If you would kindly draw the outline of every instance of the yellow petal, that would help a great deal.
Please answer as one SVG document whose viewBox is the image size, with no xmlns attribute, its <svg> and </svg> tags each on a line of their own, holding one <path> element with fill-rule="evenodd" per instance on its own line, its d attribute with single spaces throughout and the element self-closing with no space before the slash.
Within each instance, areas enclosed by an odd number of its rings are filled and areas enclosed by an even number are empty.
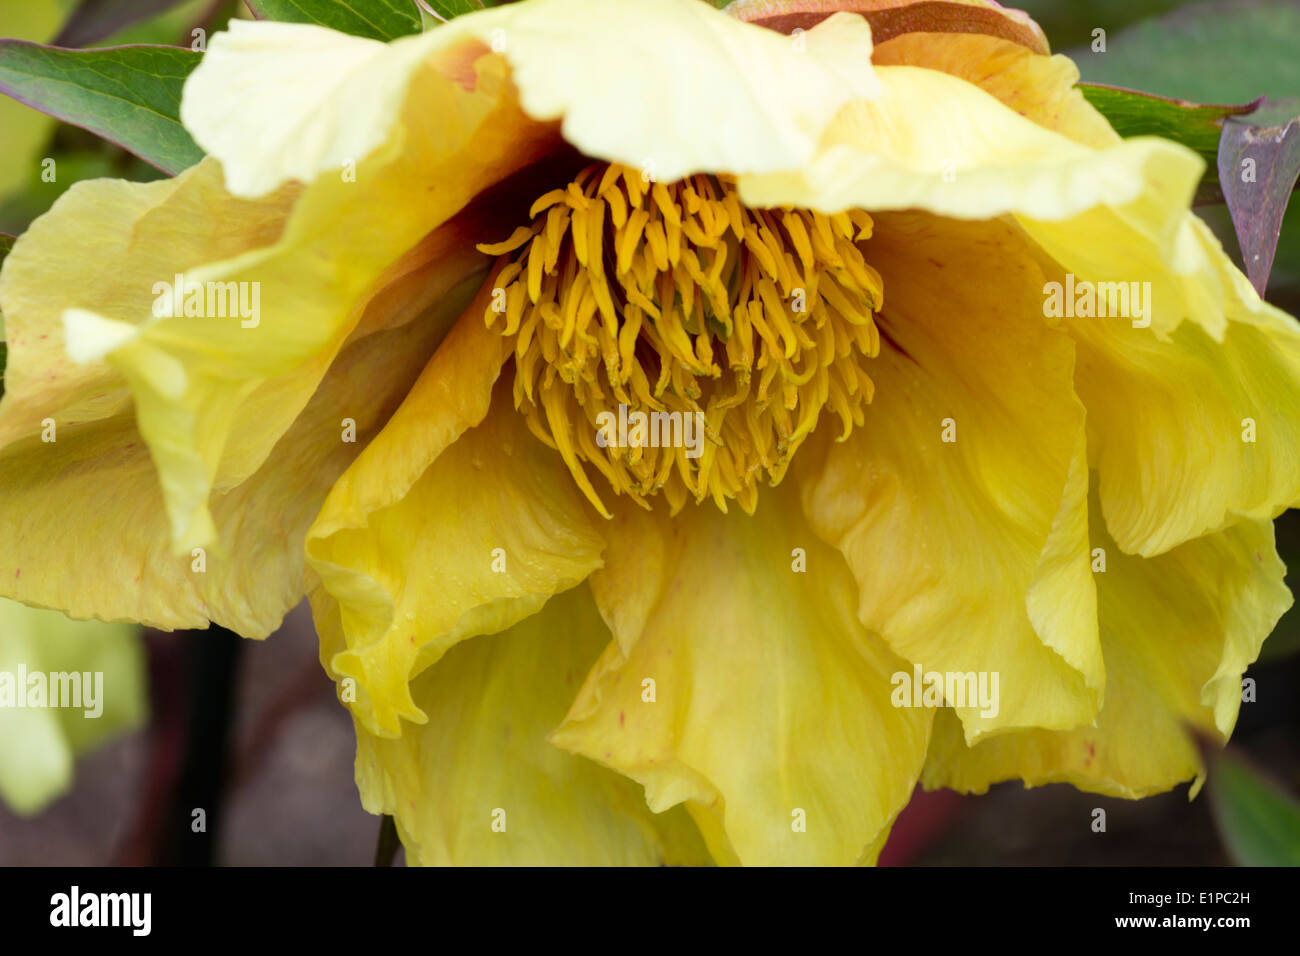
<svg viewBox="0 0 1300 956">
<path fill-rule="evenodd" d="M 1150 177 L 1139 200 L 1127 205 L 1108 200 L 1106 206 L 1063 221 L 1057 216 L 1040 216 L 1018 207 L 1023 227 L 1067 269 L 1094 280 L 1147 279 L 1156 286 L 1154 328 L 1170 331 L 1184 318 L 1193 319 L 1219 338 L 1233 298 L 1234 270 L 1203 223 L 1187 210 L 1186 182 Z M 1020 115 L 1075 142 L 1104 151 L 1122 140 L 1077 88 L 1078 69 L 1067 57 L 1038 55 L 1018 45 L 985 35 L 904 35 L 879 46 L 872 57 L 879 64 L 920 66 L 954 75 L 980 87 Z"/>
<path fill-rule="evenodd" d="M 804 507 L 817 534 L 843 551 L 860 587 L 859 616 L 903 657 L 928 671 L 999 673 L 1000 703 L 996 715 L 970 705 L 959 710 L 968 737 L 1016 726 L 1069 727 L 1092 719 L 1101 703 L 1104 678 L 1097 638 L 1094 585 L 1089 571 L 1082 408 L 1072 389 L 1073 346 L 1068 336 L 1047 327 L 1041 317 L 1042 274 L 1017 231 L 1005 223 L 960 223 L 923 215 L 880 215 L 865 254 L 885 278 L 881 354 L 866 367 L 877 387 L 864 424 L 843 444 L 830 444 L 823 464 L 807 453 L 794 465 L 805 480 Z"/>
<path fill-rule="evenodd" d="M 938 718 L 924 780 L 926 786 L 981 792 L 998 780 L 1021 778 L 1031 785 L 1065 781 L 1086 790 L 1133 798 L 1163 791 L 1203 773 L 1196 747 L 1184 728 L 1186 723 L 1226 738 L 1234 727 L 1241 701 L 1241 677 L 1279 617 L 1293 602 L 1282 580 L 1286 569 L 1275 552 L 1271 522 L 1245 522 L 1148 559 L 1122 554 L 1094 516 L 1093 544 L 1106 550 L 1106 571 L 1097 575 L 1102 641 L 1108 677 L 1106 702 L 1094 725 L 1061 732 L 1039 730 L 1011 732 L 967 747 L 952 717 Z"/>
<path fill-rule="evenodd" d="M 385 268 L 489 186 L 554 149 L 558 140 L 552 124 L 528 121 L 520 109 L 505 59 L 483 48 L 503 28 L 512 37 L 517 69 L 535 73 L 541 49 L 551 63 L 553 23 L 533 5 L 443 30 L 388 47 L 306 27 L 241 27 L 215 44 L 187 89 L 183 112 L 201 142 L 220 160 L 225 180 L 236 195 L 261 194 L 292 177 L 305 181 L 285 216 L 265 216 L 268 233 L 251 242 L 240 227 L 218 251 L 187 246 L 183 262 L 171 256 L 163 238 L 224 214 L 230 204 L 210 161 L 175 182 L 171 202 L 155 210 L 131 252 L 154 267 L 175 261 L 190 282 L 246 283 L 260 292 L 260 316 L 249 321 L 178 315 L 146 322 L 149 313 L 134 302 L 70 301 L 64 316 L 78 336 L 74 354 L 100 372 L 105 362 L 121 375 L 104 377 L 115 387 L 91 391 L 89 399 L 116 409 L 124 402 L 121 378 L 129 385 L 141 431 L 159 468 L 164 500 L 178 553 L 214 542 L 209 495 L 236 485 L 260 466 L 349 333 Z M 830 114 L 848 94 L 845 76 L 870 77 L 869 62 L 860 67 L 823 73 L 807 112 L 775 112 L 745 143 L 765 137 L 808 146 Z M 775 36 L 709 11 L 708 20 L 725 36 L 741 36 L 739 52 L 785 44 Z M 290 65 L 330 60 L 312 75 L 330 77 L 322 100 L 315 84 L 271 83 Z M 585 110 L 544 77 L 529 86 L 532 103 L 563 100 L 581 129 Z M 863 39 L 863 30 L 841 20 L 820 35 L 830 45 Z M 674 37 L 696 22 L 696 5 L 678 0 L 681 18 Z M 582 81 L 588 98 L 606 96 L 610 85 Z M 6 287 L 0 287 L 0 309 L 11 315 L 15 304 Z M 621 13 L 599 29 L 628 28 Z M 285 47 L 302 43 L 302 53 L 282 60 Z M 70 254 L 87 254 L 85 245 L 62 242 Z M 563 0 L 553 0 L 560 15 L 576 14 Z M 282 129 L 297 146 L 288 150 L 276 137 Z M 29 242 L 31 260 L 44 258 L 43 248 Z M 169 281 L 175 270 L 167 267 L 154 280 Z M 805 102 L 786 93 L 785 107 Z"/>
<path fill-rule="evenodd" d="M 643 169 L 665 183 L 698 171 L 748 172 L 799 167 L 813 154 L 819 136 L 843 105 L 879 94 L 870 61 L 871 31 L 863 19 L 846 14 L 832 17 L 806 33 L 802 52 L 780 34 L 733 20 L 694 0 L 621 0 L 615 3 L 593 3 L 588 0 L 546 0 L 507 7 L 498 12 L 509 59 L 527 111 L 538 119 L 564 118 L 564 138 L 589 155 Z M 483 16 L 484 27 L 466 23 L 488 40 L 497 24 Z"/>
<path fill-rule="evenodd" d="M 399 734 L 398 717 L 423 724 L 425 716 L 410 694 L 407 683 L 462 638 L 499 631 L 536 612 L 551 595 L 581 582 L 600 562 L 601 541 L 593 525 L 594 516 L 558 455 L 533 438 L 513 406 L 508 385 L 492 393 L 504 356 L 501 337 L 485 329 L 481 316 L 491 291 L 487 287 L 444 342 L 392 419 L 332 490 L 308 536 L 308 560 L 342 610 L 343 644 L 322 643 L 322 660 L 335 679 L 352 678 L 358 687 L 353 712 L 374 734 Z"/>
<path fill-rule="evenodd" d="M 114 735 L 137 728 L 144 720 L 147 711 L 144 655 L 136 626 L 71 621 L 59 612 L 29 608 L 12 601 L 0 600 L 0 799 L 20 815 L 35 813 L 71 786 L 74 758 Z M 18 695 L 28 704 L 33 680 L 44 686 L 42 707 L 18 707 Z M 57 684 L 50 677 L 51 673 L 61 675 Z"/>
<path fill-rule="evenodd" d="M 856 207 L 877 210 L 916 208 L 959 218 L 990 218 L 1010 212 L 1057 223 L 1100 205 L 1126 205 L 1146 196 L 1142 209 L 1153 228 L 1176 221 L 1187 206 L 1205 164 L 1193 151 L 1169 141 L 1148 137 L 1122 141 L 1101 149 L 1091 148 L 1032 122 L 973 84 L 939 71 L 911 66 L 879 66 L 876 71 L 884 91 L 878 99 L 854 103 L 837 116 L 813 160 L 799 171 L 738 177 L 741 199 L 752 205 L 798 205 L 830 212 Z"/>
<path fill-rule="evenodd" d="M 897 708 L 890 703 L 891 675 L 906 667 L 855 620 L 852 577 L 838 554 L 818 541 L 800 518 L 792 481 L 762 495 L 755 515 L 721 514 L 713 505 L 690 506 L 673 519 L 628 508 L 609 526 L 607 567 L 592 577 L 592 590 L 618 641 L 603 653 L 561 727 L 552 736 L 554 743 L 610 766 L 644 785 L 649 806 L 658 811 L 685 802 L 718 862 L 799 864 L 872 862 L 888 826 L 911 794 L 933 711 Z"/>
<path fill-rule="evenodd" d="M 1187 279 L 1188 293 L 1213 322 L 1185 322 L 1163 337 L 1150 328 L 1135 328 L 1129 318 L 1074 318 L 1064 323 L 1078 342 L 1077 388 L 1088 410 L 1090 458 L 1099 475 L 1101 506 L 1110 531 L 1122 549 L 1150 556 L 1244 518 L 1267 521 L 1300 500 L 1300 426 L 1292 412 L 1300 402 L 1300 329 L 1295 320 L 1259 300 L 1245 278 L 1229 263 L 1218 244 L 1198 223 L 1188 227 L 1204 258 L 1201 271 Z M 1118 259 L 1108 273 L 1119 280 L 1152 281 L 1160 272 L 1129 272 L 1132 267 Z M 1162 285 L 1155 280 L 1145 295 L 1160 308 Z M 1052 279 L 1064 283 L 1064 273 L 1058 269 Z M 1079 270 L 1076 281 L 1090 274 Z M 1195 281 L 1203 292 L 1189 288 Z"/>
<path fill-rule="evenodd" d="M 1170 179 L 1148 168 L 1144 190 L 1137 201 L 1125 204 L 1116 194 L 1082 216 L 1064 219 L 1015 206 L 1025 230 L 1062 264 L 1082 277 L 1100 281 L 1143 278 L 1156 286 L 1154 327 L 1169 331 L 1187 316 L 1219 336 L 1232 282 L 1218 276 L 1220 265 L 1229 265 L 1197 218 L 1186 209 L 1190 196 L 1185 175 Z M 1077 89 L 1078 69 L 1066 56 L 1040 56 L 1012 43 L 985 35 L 903 35 L 880 46 L 873 55 L 877 63 L 926 67 L 956 76 L 980 87 L 1021 116 L 1104 155 L 1122 140 Z"/>
<path fill-rule="evenodd" d="M 1147 181 L 1145 193 L 1133 203 L 1103 205 L 1066 219 L 1017 217 L 1020 224 L 1053 261 L 1043 264 L 1050 281 L 1084 283 L 1136 283 L 1149 307 L 1148 316 L 1068 319 L 1062 325 L 1079 340 L 1077 387 L 1088 409 L 1090 460 L 1099 471 L 1102 508 L 1120 546 L 1149 556 L 1244 517 L 1264 520 L 1300 498 L 1300 434 L 1283 410 L 1295 407 L 1300 385 L 1300 342 L 1294 320 L 1260 301 L 1202 222 L 1186 210 L 1186 185 L 1159 177 Z M 1040 56 L 989 36 L 902 36 L 883 44 L 874 52 L 877 63 L 923 66 L 953 74 L 976 84 L 1039 125 L 1104 151 L 1119 138 L 1073 86 L 1078 72 L 1066 58 Z M 1242 441 L 1248 418 L 1255 422 L 1257 442 Z"/>
<path fill-rule="evenodd" d="M 413 682 L 414 697 L 430 719 L 424 726 L 406 726 L 399 740 L 373 736 L 358 722 L 357 783 L 367 811 L 394 815 L 410 863 L 422 865 L 674 865 L 706 863 L 709 859 L 694 825 L 680 808 L 653 815 L 646 806 L 639 787 L 614 772 L 552 746 L 545 737 L 563 715 L 584 674 L 610 637 L 584 584 L 552 598 L 543 609 L 502 633 L 463 642 Z"/>
<path fill-rule="evenodd" d="M 40 431 L 40 420 L 50 415 L 63 424 L 95 420 L 126 407 L 130 396 L 120 375 L 103 362 L 76 363 L 68 359 L 62 313 L 79 305 L 135 324 L 149 318 L 155 300 L 154 283 L 174 281 L 174 274 L 209 259 L 218 260 L 276 241 L 292 194 L 290 190 L 257 202 L 233 201 L 220 190 L 220 172 L 215 163 L 205 162 L 176 178 L 144 184 L 102 179 L 74 184 L 15 244 L 0 274 L 0 308 L 5 312 L 9 351 L 3 402 L 0 406 L 0 446 Z M 220 208 L 222 223 L 202 224 Z"/>
<path fill-rule="evenodd" d="M 803 52 L 777 33 L 731 19 L 697 0 L 532 0 L 461 17 L 425 35 L 400 39 L 387 45 L 303 25 L 233 22 L 229 33 L 214 36 L 204 60 L 187 83 L 180 115 L 200 145 L 226 165 L 235 194 L 258 195 L 289 179 L 308 180 L 347 161 L 396 144 L 389 132 L 403 103 L 430 81 L 425 63 L 458 64 L 471 84 L 474 63 L 508 63 L 525 111 L 540 124 L 562 119 L 565 139 L 587 155 L 626 164 L 666 182 L 700 170 L 754 171 L 797 168 L 811 156 L 823 130 L 843 104 L 878 93 L 870 61 L 870 29 L 860 17 L 836 16 L 806 33 Z M 458 112 L 442 109 L 431 113 L 444 123 Z"/>
<path fill-rule="evenodd" d="M 157 464 L 178 551 L 211 544 L 214 535 L 208 500 L 211 490 L 232 488 L 259 467 L 359 321 L 368 299 L 385 285 L 385 271 L 489 187 L 536 158 L 556 141 L 553 132 L 526 122 L 506 78 L 504 64 L 487 61 L 474 91 L 428 67 L 389 121 L 388 146 L 352 167 L 334 169 L 302 187 L 284 185 L 292 205 L 259 219 L 247 212 L 259 204 L 234 201 L 221 185 L 222 168 L 212 159 L 174 181 L 172 200 L 147 213 L 145 228 L 133 231 L 129 254 L 154 271 L 153 281 L 135 284 L 135 300 L 105 302 L 96 291 L 108 282 L 78 283 L 64 316 L 79 337 L 72 345 L 76 358 L 112 365 L 130 385 L 140 427 Z M 150 317 L 152 283 L 171 280 L 182 269 L 188 282 L 244 283 L 259 296 L 259 315 L 228 318 L 195 315 Z M 90 256 L 111 269 L 115 257 L 98 255 L 101 246 L 115 247 L 112 233 L 92 246 L 62 240 L 67 255 Z M 188 230 L 197 236 L 178 257 L 168 243 Z M 66 225 L 71 208 L 44 229 L 50 242 Z M 0 293 L 6 315 L 15 312 L 12 291 L 5 286 Z M 43 246 L 29 242 L 28 259 L 43 258 Z M 266 131 L 283 125 L 268 120 Z M 257 225 L 263 234 L 247 235 Z"/>
<path fill-rule="evenodd" d="M 0 550 L 0 595 L 64 610 L 73 617 L 132 620 L 163 628 L 205 627 L 210 619 L 249 637 L 265 637 L 304 595 L 305 534 L 332 484 L 405 396 L 445 326 L 440 302 L 417 321 L 363 338 L 342 350 L 306 407 L 277 443 L 264 465 L 239 486 L 214 496 L 211 510 L 225 549 L 174 555 L 155 466 L 129 411 L 93 422 L 58 426 L 56 441 L 46 443 L 34 436 L 0 449 L 0 521 L 5 543 Z M 354 421 L 357 443 L 344 442 L 344 418 Z"/>
<path fill-rule="evenodd" d="M 871 57 L 877 66 L 896 65 L 922 67 L 951 74 L 977 86 L 1032 122 L 1061 134 L 1084 145 L 1103 148 L 1121 141 L 1104 117 L 1089 103 L 1077 87 L 1079 72 L 1074 62 L 1064 55 L 1045 56 L 1009 40 L 985 35 L 956 33 L 907 33 L 876 44 Z"/>
</svg>

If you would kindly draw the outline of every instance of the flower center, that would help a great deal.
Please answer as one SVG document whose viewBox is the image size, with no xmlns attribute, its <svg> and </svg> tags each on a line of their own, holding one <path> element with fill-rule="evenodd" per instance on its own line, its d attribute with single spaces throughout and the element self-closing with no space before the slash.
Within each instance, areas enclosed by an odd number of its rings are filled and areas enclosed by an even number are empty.
<svg viewBox="0 0 1300 956">
<path fill-rule="evenodd" d="M 661 490 L 675 513 L 689 499 L 712 498 L 724 512 L 729 497 L 752 513 L 760 478 L 776 485 L 827 404 L 842 421 L 842 439 L 860 424 L 874 387 L 861 362 L 879 351 L 879 332 L 873 318 L 884 298 L 881 276 L 865 262 L 857 243 L 871 234 L 872 219 L 859 210 L 829 216 L 804 209 L 743 207 L 730 177 L 698 175 L 668 185 L 651 181 L 638 171 L 612 163 L 585 168 L 571 184 L 538 197 L 530 212 L 531 224 L 519 227 L 506 241 L 477 247 L 498 259 L 485 322 L 514 343 L 514 400 L 533 433 L 560 453 L 581 489 L 602 514 L 608 514 L 583 465 L 591 464 L 618 494 L 627 494 L 640 504 Z"/>
</svg>

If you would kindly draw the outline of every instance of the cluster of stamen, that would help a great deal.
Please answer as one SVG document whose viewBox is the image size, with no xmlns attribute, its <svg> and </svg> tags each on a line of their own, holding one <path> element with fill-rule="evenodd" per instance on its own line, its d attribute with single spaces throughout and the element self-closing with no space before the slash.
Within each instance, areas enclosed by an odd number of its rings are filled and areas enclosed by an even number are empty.
<svg viewBox="0 0 1300 956">
<path fill-rule="evenodd" d="M 752 513 L 761 478 L 776 485 L 827 404 L 840 418 L 843 438 L 863 422 L 863 404 L 870 402 L 874 386 L 859 361 L 879 353 L 879 333 L 874 318 L 884 298 L 881 276 L 865 262 L 858 244 L 871 234 L 871 217 L 859 210 L 830 215 L 794 208 L 753 209 L 743 206 L 729 177 L 698 175 L 667 185 L 616 163 L 586 167 L 566 188 L 546 192 L 531 206 L 530 221 L 502 243 L 479 245 L 481 251 L 498 256 L 486 324 L 514 342 L 514 401 L 536 436 L 559 452 L 583 492 L 602 513 L 608 514 L 582 463 L 594 466 L 615 490 L 646 506 L 648 497 L 662 491 L 675 513 L 689 499 L 712 498 L 724 512 L 729 497 Z M 677 412 L 703 424 L 702 448 L 635 438 L 627 443 L 609 442 L 609 421 L 619 414 L 662 422 Z"/>
</svg>

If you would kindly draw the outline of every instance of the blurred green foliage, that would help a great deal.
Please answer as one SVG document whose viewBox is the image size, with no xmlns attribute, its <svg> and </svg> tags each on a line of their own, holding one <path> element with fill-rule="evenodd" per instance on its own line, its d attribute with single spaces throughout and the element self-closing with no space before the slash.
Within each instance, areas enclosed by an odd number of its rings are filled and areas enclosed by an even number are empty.
<svg viewBox="0 0 1300 956">
<path fill-rule="evenodd" d="M 0 670 L 16 682 L 24 667 L 27 675 L 54 672 L 99 675 L 83 686 L 97 686 L 98 716 L 87 716 L 87 706 L 22 708 L 11 705 L 0 708 L 0 800 L 21 815 L 36 812 L 71 786 L 75 756 L 94 748 L 116 734 L 142 726 L 147 713 L 146 674 L 144 648 L 136 624 L 72 621 L 58 611 L 31 608 L 7 599 L 0 599 Z M 27 687 L 19 686 L 16 693 L 26 694 Z"/>
<path fill-rule="evenodd" d="M 1254 768 L 1239 755 L 1230 750 L 1210 756 L 1208 771 L 1208 789 L 1220 833 L 1233 859 L 1242 866 L 1300 866 L 1300 803 Z"/>
</svg>

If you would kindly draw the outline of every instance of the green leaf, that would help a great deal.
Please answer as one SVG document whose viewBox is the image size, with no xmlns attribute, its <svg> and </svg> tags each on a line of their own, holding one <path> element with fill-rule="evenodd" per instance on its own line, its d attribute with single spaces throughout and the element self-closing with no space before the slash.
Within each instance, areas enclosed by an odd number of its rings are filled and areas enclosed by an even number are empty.
<svg viewBox="0 0 1300 956">
<path fill-rule="evenodd" d="M 1251 866 L 1300 866 L 1300 802 L 1263 778 L 1242 759 L 1227 752 L 1221 752 L 1210 759 L 1208 782 L 1209 793 L 1220 833 L 1232 857 L 1240 864 Z"/>
<path fill-rule="evenodd" d="M 17 40 L 0 40 L 0 91 L 35 108 L 116 143 L 165 172 L 174 174 L 198 162 L 204 155 L 178 120 L 182 83 L 201 59 L 201 54 L 184 48 L 146 45 L 88 50 L 68 50 Z"/>
<path fill-rule="evenodd" d="M 519 0 L 414 0 L 420 9 L 423 26 L 426 31 L 464 14 L 477 12 L 489 8 L 503 6 Z M 731 0 L 717 0 L 724 5 Z"/>
<path fill-rule="evenodd" d="M 1251 113 L 1258 105 L 1260 100 L 1239 105 L 1207 105 L 1172 99 L 1148 93 L 1097 84 L 1080 83 L 1079 89 L 1090 103 L 1106 117 L 1119 135 L 1126 138 L 1142 135 L 1153 135 L 1176 141 L 1198 152 L 1207 163 L 1207 173 L 1197 197 L 1199 202 L 1222 201 L 1222 195 L 1217 186 L 1217 155 L 1225 117 Z"/>
<path fill-rule="evenodd" d="M 480 0 L 423 0 L 423 4 L 438 17 L 445 20 L 449 20 L 461 15 L 485 9 L 485 3 Z"/>
<path fill-rule="evenodd" d="M 421 32 L 421 20 L 415 0 L 248 0 L 249 7 L 258 18 L 280 21 L 316 24 L 354 35 L 385 41 Z"/>
</svg>

